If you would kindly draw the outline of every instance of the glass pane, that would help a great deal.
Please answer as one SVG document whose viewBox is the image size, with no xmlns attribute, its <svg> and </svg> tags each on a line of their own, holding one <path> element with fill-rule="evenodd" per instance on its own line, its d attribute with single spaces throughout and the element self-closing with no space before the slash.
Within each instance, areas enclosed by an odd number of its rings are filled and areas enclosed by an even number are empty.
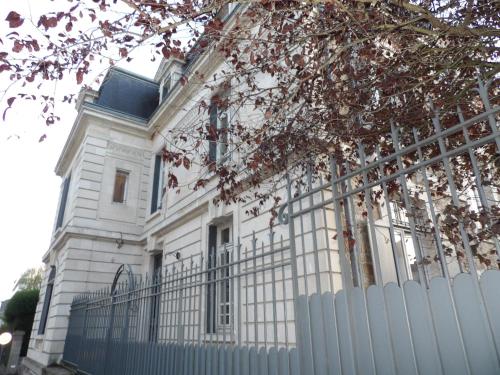
<svg viewBox="0 0 500 375">
<path fill-rule="evenodd" d="M 118 171 L 117 170 L 115 178 L 115 182 L 113 196 L 113 202 L 122 203 L 125 201 L 125 194 L 127 178 L 128 178 L 128 172 Z"/>
<path fill-rule="evenodd" d="M 405 244 L 406 254 L 411 272 L 412 276 L 412 279 L 417 281 L 419 280 L 418 273 L 418 266 L 414 244 L 411 235 L 407 234 L 405 234 Z"/>
</svg>

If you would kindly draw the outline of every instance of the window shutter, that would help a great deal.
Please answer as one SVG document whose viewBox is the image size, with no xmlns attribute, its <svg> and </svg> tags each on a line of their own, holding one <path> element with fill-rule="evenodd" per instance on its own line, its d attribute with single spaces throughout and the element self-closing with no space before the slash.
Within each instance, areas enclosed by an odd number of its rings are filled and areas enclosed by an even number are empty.
<svg viewBox="0 0 500 375">
<path fill-rule="evenodd" d="M 151 202 L 151 213 L 153 213 L 157 211 L 158 207 L 158 198 L 159 190 L 158 192 L 160 173 L 162 159 L 161 161 L 161 155 L 156 155 L 155 158 L 154 174 L 153 179 L 152 199 Z"/>
<path fill-rule="evenodd" d="M 217 105 L 213 102 L 210 107 L 210 122 L 209 127 L 210 125 L 209 134 L 209 161 L 216 161 L 217 157 L 217 135 L 216 137 L 217 131 Z"/>
<path fill-rule="evenodd" d="M 69 188 L 71 177 L 71 175 L 66 178 L 64 182 L 62 195 L 61 198 L 57 220 L 56 227 L 56 229 L 62 226 L 64 218 L 65 209 L 68 195 Z"/>
</svg>

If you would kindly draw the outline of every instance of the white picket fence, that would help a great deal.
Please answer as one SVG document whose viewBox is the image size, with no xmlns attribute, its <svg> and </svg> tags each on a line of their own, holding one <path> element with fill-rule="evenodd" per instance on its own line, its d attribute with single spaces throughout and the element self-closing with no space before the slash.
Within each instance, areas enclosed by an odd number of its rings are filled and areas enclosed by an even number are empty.
<svg viewBox="0 0 500 375">
<path fill-rule="evenodd" d="M 436 278 L 432 280 L 428 289 L 413 281 L 406 282 L 402 288 L 394 284 L 383 286 L 370 286 L 365 292 L 357 287 L 349 292 L 342 290 L 334 296 L 330 293 L 299 298 L 299 320 L 302 324 L 303 344 L 300 352 L 302 373 L 319 375 L 334 374 L 419 374 L 423 375 L 436 374 L 456 375 L 461 374 L 500 374 L 500 270 L 490 270 L 483 274 L 479 283 L 469 274 L 460 274 L 450 284 L 445 278 Z"/>
</svg>

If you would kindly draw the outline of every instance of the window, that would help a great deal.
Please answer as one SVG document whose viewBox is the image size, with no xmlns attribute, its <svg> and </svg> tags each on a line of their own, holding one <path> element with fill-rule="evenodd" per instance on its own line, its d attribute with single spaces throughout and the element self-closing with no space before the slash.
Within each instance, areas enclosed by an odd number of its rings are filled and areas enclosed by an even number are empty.
<svg viewBox="0 0 500 375">
<path fill-rule="evenodd" d="M 223 97 L 216 96 L 212 98 L 209 110 L 210 121 L 209 142 L 209 161 L 222 161 L 227 157 L 228 147 L 229 114 L 229 112 L 226 104 L 224 98 L 227 98 L 227 93 L 222 96 Z"/>
<path fill-rule="evenodd" d="M 170 91 L 171 87 L 171 76 L 170 74 L 162 81 L 161 94 L 161 102 L 163 102 L 167 97 Z"/>
<path fill-rule="evenodd" d="M 150 342 L 157 342 L 158 338 L 158 333 L 160 326 L 160 320 L 159 322 L 160 314 L 161 276 L 162 263 L 163 259 L 163 253 L 158 253 L 153 256 L 153 268 L 152 272 L 153 284 L 151 288 L 150 314 L 149 327 L 148 337 Z"/>
<path fill-rule="evenodd" d="M 230 270 L 230 266 L 227 267 L 221 267 L 219 273 L 219 279 L 220 279 L 218 291 L 219 297 L 219 302 L 218 321 L 219 327 L 229 326 L 231 319 L 231 289 Z M 219 259 L 222 266 L 230 264 L 231 261 L 229 248 L 230 240 L 230 228 L 229 227 L 221 229 L 221 242 Z"/>
<path fill-rule="evenodd" d="M 165 193 L 165 181 L 164 177 L 165 167 L 165 163 L 163 160 L 162 155 L 156 155 L 155 160 L 153 180 L 152 198 L 151 205 L 151 215 L 162 207 L 162 203 L 163 197 Z"/>
<path fill-rule="evenodd" d="M 216 15 L 220 20 L 225 21 L 228 16 L 230 16 L 231 12 L 235 9 L 238 4 L 234 2 L 230 2 L 232 3 L 226 3 L 221 7 Z"/>
<path fill-rule="evenodd" d="M 63 223 L 65 210 L 69 189 L 71 177 L 71 175 L 69 175 L 64 181 L 63 186 L 60 204 L 56 223 L 56 229 L 61 227 Z"/>
<path fill-rule="evenodd" d="M 410 233 L 403 231 L 395 231 L 395 238 L 396 246 L 400 254 L 401 259 L 397 259 L 397 260 L 406 272 L 408 279 L 419 281 L 418 265 L 416 255 L 414 244 Z"/>
<path fill-rule="evenodd" d="M 126 199 L 127 189 L 127 184 L 129 173 L 121 170 L 117 170 L 116 173 L 115 177 L 115 181 L 113 195 L 113 202 L 120 203 L 124 203 Z"/>
<path fill-rule="evenodd" d="M 208 265 L 209 271 L 207 275 L 208 280 L 206 292 L 207 310 L 206 321 L 206 333 L 216 333 L 231 324 L 232 311 L 231 310 L 231 268 L 230 264 L 231 260 L 231 226 L 227 225 L 210 225 L 208 242 L 209 246 L 208 253 Z"/>
<path fill-rule="evenodd" d="M 50 306 L 53 289 L 55 276 L 56 274 L 56 270 L 55 266 L 51 266 L 51 268 L 46 288 L 43 307 L 38 330 L 38 334 L 44 334 L 46 326 L 48 315 L 49 308 Z"/>
</svg>

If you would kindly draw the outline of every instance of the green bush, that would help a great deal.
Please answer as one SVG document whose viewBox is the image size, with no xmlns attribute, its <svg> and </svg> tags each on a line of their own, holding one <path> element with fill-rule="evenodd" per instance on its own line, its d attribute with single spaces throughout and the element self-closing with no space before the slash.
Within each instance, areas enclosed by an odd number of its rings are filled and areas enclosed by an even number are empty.
<svg viewBox="0 0 500 375">
<path fill-rule="evenodd" d="M 34 316 L 39 296 L 39 289 L 28 289 L 16 292 L 7 304 L 4 314 L 4 318 L 6 322 L 11 330 L 20 330 L 27 331 L 31 330 Z"/>
<path fill-rule="evenodd" d="M 21 356 L 25 356 L 27 351 L 30 336 L 37 304 L 39 297 L 39 289 L 27 289 L 25 290 L 21 290 L 15 293 L 6 306 L 4 314 L 4 319 L 10 331 L 20 330 L 25 332 L 21 352 Z"/>
</svg>

